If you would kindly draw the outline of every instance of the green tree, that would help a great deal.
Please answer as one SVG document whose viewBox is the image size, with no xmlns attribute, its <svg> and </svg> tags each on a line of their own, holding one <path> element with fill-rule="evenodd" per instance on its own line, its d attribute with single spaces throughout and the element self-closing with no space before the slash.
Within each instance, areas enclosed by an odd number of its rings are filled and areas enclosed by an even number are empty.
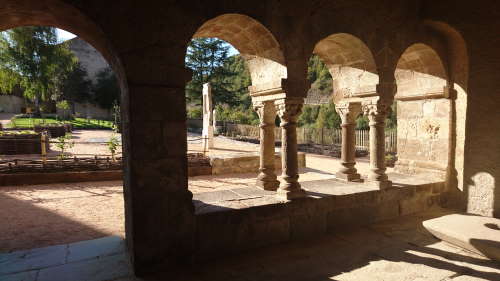
<svg viewBox="0 0 500 281">
<path fill-rule="evenodd" d="M 235 96 L 230 90 L 230 80 L 227 78 L 233 75 L 228 67 L 223 67 L 229 55 L 230 46 L 224 41 L 214 38 L 198 38 L 192 40 L 188 46 L 186 58 L 186 66 L 193 71 L 192 80 L 186 85 L 186 95 L 188 102 L 193 103 L 198 105 L 202 103 L 202 88 L 204 83 L 210 82 L 212 87 L 212 92 L 214 105 L 224 103 L 232 105 L 236 105 L 238 101 Z"/>
<path fill-rule="evenodd" d="M 332 93 L 333 87 L 332 81 L 332 77 L 327 67 L 321 60 L 317 55 L 313 55 L 308 62 L 308 79 L 311 83 L 311 89 L 318 89 L 322 95 L 329 95 Z"/>
<path fill-rule="evenodd" d="M 114 73 L 109 67 L 100 71 L 96 76 L 97 79 L 95 84 L 93 87 L 93 99 L 94 103 L 105 109 L 111 109 L 114 105 L 119 104 L 120 98 L 120 90 L 117 79 Z"/>
<path fill-rule="evenodd" d="M 52 27 L 19 27 L 0 33 L 0 91 L 8 93 L 12 92 L 16 86 L 20 87 L 25 97 L 32 101 L 35 105 L 35 113 L 39 115 L 41 102 L 56 98 L 61 95 L 62 87 L 67 75 L 73 68 L 77 60 L 70 50 L 67 43 L 58 43 L 57 38 L 56 29 Z"/>
<path fill-rule="evenodd" d="M 72 102 L 84 103 L 91 100 L 91 96 L 92 82 L 88 79 L 88 75 L 86 70 L 82 67 L 80 63 L 77 63 L 70 73 L 67 76 L 63 84 L 62 91 L 62 99 Z"/>
<path fill-rule="evenodd" d="M 340 128 L 341 123 L 341 119 L 337 112 L 336 112 L 334 103 L 330 102 L 329 104 L 325 104 L 320 106 L 318 115 L 316 121 L 316 127 L 319 128 L 330 128 L 328 129 L 336 128 Z"/>
</svg>

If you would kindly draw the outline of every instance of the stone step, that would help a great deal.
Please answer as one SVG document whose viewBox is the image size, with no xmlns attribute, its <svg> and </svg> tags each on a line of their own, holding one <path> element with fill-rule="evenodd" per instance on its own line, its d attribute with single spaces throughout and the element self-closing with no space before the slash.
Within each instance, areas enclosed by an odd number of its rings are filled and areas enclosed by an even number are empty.
<svg viewBox="0 0 500 281">
<path fill-rule="evenodd" d="M 431 219 L 423 222 L 423 226 L 436 237 L 444 241 L 458 246 L 500 262 L 500 219 L 466 214 L 453 214 Z"/>
</svg>

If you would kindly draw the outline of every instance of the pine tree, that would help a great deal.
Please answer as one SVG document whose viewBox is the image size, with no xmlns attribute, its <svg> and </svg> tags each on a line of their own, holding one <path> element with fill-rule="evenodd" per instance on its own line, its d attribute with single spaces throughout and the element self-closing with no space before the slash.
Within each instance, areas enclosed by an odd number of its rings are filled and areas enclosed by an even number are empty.
<svg viewBox="0 0 500 281">
<path fill-rule="evenodd" d="M 204 83 L 210 82 L 212 87 L 212 92 L 214 105 L 219 103 L 236 104 L 237 100 L 234 95 L 230 90 L 230 84 L 227 77 L 234 75 L 227 67 L 223 67 L 229 55 L 229 45 L 224 41 L 214 38 L 198 38 L 192 40 L 188 47 L 186 59 L 186 66 L 193 70 L 192 80 L 186 85 L 186 95 L 188 102 L 199 105 L 202 101 L 202 88 Z"/>
</svg>

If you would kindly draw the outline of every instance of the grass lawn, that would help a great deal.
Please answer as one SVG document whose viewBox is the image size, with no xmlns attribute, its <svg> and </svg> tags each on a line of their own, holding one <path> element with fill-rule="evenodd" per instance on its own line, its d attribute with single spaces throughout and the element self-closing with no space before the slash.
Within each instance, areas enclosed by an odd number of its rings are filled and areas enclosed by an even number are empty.
<svg viewBox="0 0 500 281">
<path fill-rule="evenodd" d="M 80 118 L 76 118 L 73 120 L 63 121 L 66 123 L 71 123 L 74 129 L 113 129 L 113 122 L 104 120 L 90 119 Z M 57 120 L 52 118 L 16 118 L 8 124 L 8 127 L 13 128 L 19 127 L 20 128 L 31 128 L 35 125 L 44 124 L 61 123 Z"/>
</svg>

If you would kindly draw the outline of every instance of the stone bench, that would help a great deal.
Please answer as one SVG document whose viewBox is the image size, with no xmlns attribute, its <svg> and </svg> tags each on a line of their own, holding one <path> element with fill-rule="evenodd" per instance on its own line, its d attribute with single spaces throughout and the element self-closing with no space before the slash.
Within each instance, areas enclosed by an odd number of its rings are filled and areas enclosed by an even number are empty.
<svg viewBox="0 0 500 281">
<path fill-rule="evenodd" d="M 494 260 L 500 261 L 500 219 L 495 218 L 478 216 L 466 214 L 453 214 L 429 220 L 423 222 L 423 226 L 436 237 L 446 242 L 456 245 Z"/>
</svg>

